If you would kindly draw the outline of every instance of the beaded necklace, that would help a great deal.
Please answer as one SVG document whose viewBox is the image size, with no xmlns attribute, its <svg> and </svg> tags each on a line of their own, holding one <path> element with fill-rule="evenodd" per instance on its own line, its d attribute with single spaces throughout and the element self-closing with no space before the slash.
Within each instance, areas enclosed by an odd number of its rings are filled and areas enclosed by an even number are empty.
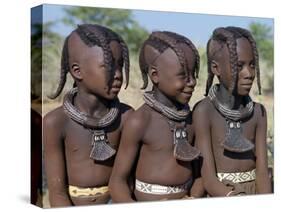
<svg viewBox="0 0 281 212">
<path fill-rule="evenodd" d="M 179 160 L 186 161 L 191 161 L 198 157 L 200 153 L 198 149 L 190 145 L 188 141 L 188 133 L 186 129 L 187 119 L 190 114 L 191 114 L 190 111 L 189 106 L 187 106 L 181 110 L 178 111 L 172 108 L 168 107 L 155 99 L 153 91 L 149 91 L 144 93 L 144 100 L 147 105 L 164 116 L 167 120 L 171 131 L 172 131 L 173 135 L 173 139 L 174 149 L 173 153 L 175 158 Z"/>
<path fill-rule="evenodd" d="M 66 94 L 64 99 L 63 106 L 65 112 L 72 120 L 85 127 L 89 129 L 92 134 L 92 138 L 91 142 L 92 148 L 90 156 L 93 160 L 98 160 L 103 161 L 113 156 L 117 151 L 111 147 L 108 140 L 106 135 L 105 128 L 111 125 L 117 118 L 119 114 L 119 107 L 120 103 L 118 99 L 112 101 L 109 112 L 101 118 L 96 118 L 78 110 L 73 104 L 74 98 L 79 90 L 77 88 L 73 88 Z"/>
<path fill-rule="evenodd" d="M 217 97 L 218 90 L 219 86 L 217 83 L 216 85 L 212 86 L 208 94 L 208 97 L 214 106 L 221 115 L 225 118 L 226 124 L 226 137 L 224 142 L 223 145 L 226 150 L 234 152 L 246 152 L 251 150 L 255 147 L 254 146 L 249 140 L 242 135 L 243 129 L 243 124 L 242 120 L 243 120 L 249 117 L 253 114 L 254 106 L 254 104 L 250 96 L 245 96 L 246 105 L 245 107 L 238 110 L 233 110 L 228 108 L 221 103 Z"/>
</svg>

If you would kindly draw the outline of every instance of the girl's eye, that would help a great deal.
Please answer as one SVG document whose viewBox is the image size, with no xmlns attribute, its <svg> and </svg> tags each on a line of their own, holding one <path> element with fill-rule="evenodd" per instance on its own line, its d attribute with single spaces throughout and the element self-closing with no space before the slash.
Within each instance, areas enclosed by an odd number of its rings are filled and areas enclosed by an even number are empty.
<svg viewBox="0 0 281 212">
<path fill-rule="evenodd" d="M 100 64 L 101 69 L 102 68 L 105 68 L 107 66 L 104 64 Z"/>
<path fill-rule="evenodd" d="M 242 70 L 243 66 L 243 64 L 239 63 L 238 62 L 238 66 L 237 64 L 239 70 Z"/>
<path fill-rule="evenodd" d="M 185 78 L 186 77 L 186 73 L 184 72 L 180 72 L 182 73 L 179 73 L 180 78 Z"/>
<path fill-rule="evenodd" d="M 250 67 L 253 69 L 255 69 L 255 64 L 254 63 L 250 63 Z"/>
<path fill-rule="evenodd" d="M 186 74 L 186 72 L 182 69 L 180 70 L 179 71 L 177 75 L 181 76 L 185 76 Z"/>
</svg>

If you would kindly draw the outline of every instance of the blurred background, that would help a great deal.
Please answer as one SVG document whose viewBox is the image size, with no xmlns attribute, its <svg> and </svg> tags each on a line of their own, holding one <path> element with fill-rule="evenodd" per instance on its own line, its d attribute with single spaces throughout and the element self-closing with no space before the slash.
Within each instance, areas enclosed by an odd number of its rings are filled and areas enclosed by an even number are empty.
<svg viewBox="0 0 281 212">
<path fill-rule="evenodd" d="M 143 90 L 139 89 L 142 85 L 142 80 L 138 63 L 139 50 L 142 43 L 152 31 L 161 30 L 166 30 L 175 32 L 183 35 L 187 37 L 195 44 L 199 51 L 201 61 L 198 81 L 190 103 L 191 108 L 198 101 L 204 98 L 205 84 L 207 77 L 207 69 L 206 44 L 214 29 L 218 27 L 229 26 L 236 26 L 245 28 L 251 31 L 257 43 L 260 57 L 261 80 L 262 88 L 262 95 L 258 95 L 257 87 L 255 83 L 251 91 L 252 100 L 262 103 L 266 108 L 268 116 L 268 131 L 267 136 L 269 163 L 270 167 L 273 167 L 274 133 L 273 123 L 274 101 L 273 89 L 274 77 L 274 60 L 274 42 L 274 20 L 267 18 L 210 15 L 186 13 L 164 12 L 102 8 L 56 5 L 43 5 L 32 9 L 31 32 L 31 72 L 32 70 L 31 80 L 32 108 L 37 111 L 43 116 L 51 110 L 61 105 L 64 94 L 73 86 L 73 79 L 69 76 L 62 94 L 55 100 L 48 99 L 47 95 L 54 93 L 59 83 L 61 51 L 64 39 L 68 34 L 76 28 L 77 24 L 87 23 L 96 24 L 100 24 L 109 27 L 123 37 L 129 48 L 131 65 L 129 86 L 126 90 L 122 89 L 119 95 L 120 100 L 130 105 L 136 109 L 143 103 L 142 96 Z M 44 207 L 50 207 L 45 194 L 44 197 Z M 44 183 L 44 193 L 46 194 L 46 184 Z M 44 107 L 41 109 L 41 101 Z"/>
</svg>

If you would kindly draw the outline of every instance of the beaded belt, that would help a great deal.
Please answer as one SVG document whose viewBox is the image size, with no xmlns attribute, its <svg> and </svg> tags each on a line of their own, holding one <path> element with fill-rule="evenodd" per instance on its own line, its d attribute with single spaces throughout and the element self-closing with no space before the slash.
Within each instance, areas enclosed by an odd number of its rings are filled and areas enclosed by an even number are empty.
<svg viewBox="0 0 281 212">
<path fill-rule="evenodd" d="M 102 195 L 108 192 L 109 191 L 108 186 L 97 187 L 91 188 L 83 188 L 75 186 L 69 185 L 68 189 L 71 197 L 87 197 L 91 196 Z"/>
<path fill-rule="evenodd" d="M 189 189 L 192 183 L 192 181 L 191 179 L 189 180 L 185 183 L 180 185 L 174 186 L 166 186 L 155 184 L 151 184 L 143 182 L 137 179 L 136 179 L 135 185 L 136 183 L 136 190 L 137 190 L 144 193 L 160 195 L 169 194 L 171 194 L 185 192 Z"/>
<path fill-rule="evenodd" d="M 253 170 L 246 172 L 227 173 L 217 173 L 217 178 L 218 176 L 219 181 L 226 180 L 228 180 L 234 183 L 240 183 L 245 182 L 252 181 L 256 179 L 256 171 L 254 168 Z"/>
</svg>

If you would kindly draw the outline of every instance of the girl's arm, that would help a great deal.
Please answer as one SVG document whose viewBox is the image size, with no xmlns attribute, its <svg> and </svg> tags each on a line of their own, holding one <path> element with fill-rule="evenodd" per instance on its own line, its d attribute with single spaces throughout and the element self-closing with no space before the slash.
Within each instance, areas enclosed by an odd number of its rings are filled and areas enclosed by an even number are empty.
<svg viewBox="0 0 281 212">
<path fill-rule="evenodd" d="M 257 193 L 263 194 L 264 193 L 270 193 L 272 192 L 271 188 L 271 184 L 269 176 L 268 168 L 267 147 L 266 136 L 267 138 L 267 118 L 266 111 L 263 105 L 259 104 L 256 104 L 255 111 L 257 115 L 257 125 L 255 138 L 256 150 L 256 187 Z"/>
</svg>

